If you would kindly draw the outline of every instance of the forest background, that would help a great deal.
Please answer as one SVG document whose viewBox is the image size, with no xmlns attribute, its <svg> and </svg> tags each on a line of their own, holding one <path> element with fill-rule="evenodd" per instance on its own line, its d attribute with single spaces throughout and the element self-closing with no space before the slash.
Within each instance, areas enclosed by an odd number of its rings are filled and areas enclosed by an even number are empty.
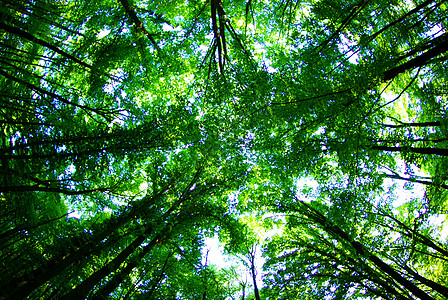
<svg viewBox="0 0 448 300">
<path fill-rule="evenodd" d="M 354 0 L 277 0 L 178 0 L 170 1 L 0 0 L 0 299 L 444 299 L 448 299 L 448 251 L 446 237 L 448 158 L 448 53 L 448 4 L 443 0 Z M 204 240 L 217 236 L 226 253 L 246 266 L 249 276 L 241 276 L 234 267 L 222 268 L 209 262 Z M 263 254 L 264 266 L 259 265 L 258 252 Z M 261 286 L 254 278 L 263 278 Z"/>
</svg>

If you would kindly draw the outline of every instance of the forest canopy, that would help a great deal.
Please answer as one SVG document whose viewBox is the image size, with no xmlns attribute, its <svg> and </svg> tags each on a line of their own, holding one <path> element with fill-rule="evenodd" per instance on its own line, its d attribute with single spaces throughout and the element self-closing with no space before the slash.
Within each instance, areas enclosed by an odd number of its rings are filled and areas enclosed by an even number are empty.
<svg viewBox="0 0 448 300">
<path fill-rule="evenodd" d="M 0 10 L 0 299 L 448 299 L 448 3 L 444 0 L 354 0 L 287 0 L 273 1 L 251 0 L 101 0 L 2 0 Z M 222 267 L 209 262 L 205 239 L 217 237 L 227 253 L 248 271 L 243 275 L 236 266 Z"/>
</svg>

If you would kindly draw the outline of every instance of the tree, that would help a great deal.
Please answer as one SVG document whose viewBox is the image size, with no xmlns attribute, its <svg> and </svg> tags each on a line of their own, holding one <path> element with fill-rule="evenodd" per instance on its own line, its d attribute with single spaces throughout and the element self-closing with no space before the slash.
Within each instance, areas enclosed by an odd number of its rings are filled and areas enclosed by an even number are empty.
<svg viewBox="0 0 448 300">
<path fill-rule="evenodd" d="M 446 294 L 446 244 L 440 223 L 447 210 L 447 42 L 447 5 L 444 0 L 393 1 L 373 0 L 351 1 L 327 0 L 297 1 L 214 0 L 170 1 L 87 1 L 20 0 L 1 2 L 0 14 L 0 298 L 18 298 L 235 299 L 248 297 L 245 283 L 241 295 L 235 271 L 203 263 L 204 237 L 217 234 L 229 253 L 245 260 L 252 279 L 253 298 L 365 298 L 406 299 L 412 297 L 440 299 Z M 263 286 L 256 284 L 257 250 L 267 258 Z M 275 229 L 277 236 L 265 242 L 251 235 L 263 236 Z"/>
<path fill-rule="evenodd" d="M 272 244 L 273 248 L 282 245 L 280 249 L 286 253 L 268 263 L 269 267 L 282 271 L 277 281 L 283 280 L 288 281 L 288 286 L 302 286 L 311 282 L 311 286 L 318 284 L 316 293 L 320 293 L 325 285 L 330 290 L 334 297 L 350 297 L 356 295 L 368 295 L 384 297 L 392 299 L 406 299 L 414 297 L 421 299 L 432 299 L 446 294 L 448 290 L 443 284 L 442 277 L 435 280 L 424 277 L 431 276 L 429 271 L 426 275 L 422 275 L 415 269 L 421 263 L 419 255 L 415 255 L 414 252 L 429 253 L 435 250 L 438 254 L 432 263 L 442 265 L 446 263 L 446 251 L 435 244 L 427 238 L 418 233 L 418 238 L 411 237 L 407 234 L 396 241 L 390 236 L 404 231 L 395 230 L 397 222 L 409 230 L 406 225 L 387 212 L 368 212 L 370 221 L 349 232 L 340 227 L 331 219 L 323 214 L 311 204 L 296 199 L 297 205 L 287 211 L 296 210 L 297 214 L 287 215 L 290 219 L 290 231 L 281 239 Z M 290 294 L 305 292 L 310 293 L 310 290 L 303 290 L 298 289 L 286 292 Z M 278 286 L 286 288 L 281 282 L 276 282 Z M 391 219 L 396 224 L 388 224 Z M 296 272 L 297 276 L 293 276 L 291 272 Z"/>
</svg>

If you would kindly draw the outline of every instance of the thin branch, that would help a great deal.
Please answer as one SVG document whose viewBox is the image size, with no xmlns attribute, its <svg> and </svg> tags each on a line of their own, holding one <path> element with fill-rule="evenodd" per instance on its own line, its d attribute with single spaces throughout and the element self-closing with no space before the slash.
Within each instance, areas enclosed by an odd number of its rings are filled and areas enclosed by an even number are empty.
<svg viewBox="0 0 448 300">
<path fill-rule="evenodd" d="M 9 33 L 14 34 L 25 39 L 43 46 L 54 51 L 59 54 L 79 64 L 80 65 L 90 69 L 92 69 L 92 66 L 84 62 L 70 54 L 47 42 L 38 38 L 27 32 L 22 30 L 22 29 L 11 26 L 6 24 L 2 22 L 0 22 L 0 29 L 2 29 Z M 0 19 L 2 17 L 1 13 L 0 15 Z"/>
<path fill-rule="evenodd" d="M 133 8 L 127 0 L 120 0 L 120 2 L 124 8 L 129 18 L 131 19 L 132 23 L 136 29 L 137 32 L 142 32 L 150 41 L 157 50 L 159 53 L 163 54 L 162 51 L 155 40 L 153 39 L 154 34 L 150 34 L 146 29 L 141 21 L 138 17 Z"/>
</svg>

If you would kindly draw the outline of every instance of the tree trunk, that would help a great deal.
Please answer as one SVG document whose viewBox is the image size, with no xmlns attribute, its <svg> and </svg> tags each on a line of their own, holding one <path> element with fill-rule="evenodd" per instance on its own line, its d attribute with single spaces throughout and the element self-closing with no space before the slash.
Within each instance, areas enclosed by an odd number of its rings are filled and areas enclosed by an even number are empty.
<svg viewBox="0 0 448 300">
<path fill-rule="evenodd" d="M 319 253 L 322 257 L 326 257 L 336 262 L 338 264 L 335 266 L 347 264 L 347 260 L 354 268 L 350 268 L 355 273 L 363 274 L 365 276 L 359 278 L 358 284 L 362 285 L 363 279 L 367 279 L 372 282 L 383 288 L 388 294 L 390 296 L 394 295 L 397 299 L 404 300 L 409 299 L 397 291 L 394 286 L 396 282 L 388 282 L 382 279 L 380 274 L 377 273 L 379 272 L 367 264 L 359 260 L 348 257 L 343 256 L 339 257 L 328 252 L 317 246 L 310 245 L 306 245 L 307 248 Z M 341 272 L 336 266 L 335 269 L 336 271 Z"/>
<path fill-rule="evenodd" d="M 70 54 L 49 43 L 38 38 L 29 33 L 22 30 L 22 29 L 11 26 L 8 25 L 2 22 L 0 22 L 0 29 L 6 30 L 5 31 L 15 35 L 28 40 L 32 42 L 40 45 L 52 50 L 70 60 L 90 69 L 93 67 Z M 3 17 L 1 13 L 0 15 L 0 19 L 3 19 Z"/>
<path fill-rule="evenodd" d="M 1 244 L 12 236 L 13 236 L 21 231 L 28 231 L 39 227 L 40 226 L 56 221 L 68 216 L 69 213 L 66 213 L 61 216 L 37 223 L 36 225 L 30 225 L 20 226 L 20 225 L 15 228 L 6 231 L 0 234 L 0 238 Z"/>
<path fill-rule="evenodd" d="M 112 261 L 85 280 L 73 290 L 60 299 L 84 299 L 92 288 L 102 280 L 105 276 L 109 275 L 111 271 L 116 271 L 118 268 L 126 259 L 130 255 L 141 245 L 152 232 L 153 230 L 152 226 L 148 225 L 149 227 L 124 250 Z M 175 203 L 162 215 L 161 219 L 162 221 L 166 220 L 176 209 L 180 207 L 190 193 L 191 193 L 190 188 L 197 180 L 203 169 L 198 169 L 195 175 L 187 187 Z M 146 249 L 147 252 L 152 248 L 154 243 L 160 243 L 158 236 L 164 236 L 160 232 L 154 239 L 152 244 L 150 243 Z M 193 214 L 189 213 L 184 216 L 191 218 Z M 117 283 L 112 283 L 107 289 L 111 288 Z M 119 285 L 118 279 L 120 279 L 118 274 L 117 281 Z M 131 272 L 132 268 L 126 271 Z M 156 195 L 159 195 L 163 192 L 160 192 Z M 178 214 L 176 218 L 180 218 Z M 141 205 L 139 207 L 145 207 Z"/>
<path fill-rule="evenodd" d="M 347 233 L 337 226 L 331 223 L 326 217 L 303 201 L 299 202 L 305 207 L 304 213 L 312 220 L 321 226 L 329 235 L 334 237 L 339 240 L 343 240 L 351 245 L 357 254 L 367 259 L 371 262 L 383 272 L 389 276 L 417 297 L 424 300 L 435 300 L 432 297 L 418 287 L 412 282 L 405 278 L 391 267 L 369 251 L 366 247 L 359 242 L 353 240 Z"/>
<path fill-rule="evenodd" d="M 433 290 L 438 292 L 442 295 L 448 295 L 448 287 L 446 287 L 425 277 L 422 276 L 407 266 L 405 264 L 404 268 L 415 280 L 419 281 Z"/>
<path fill-rule="evenodd" d="M 408 178 L 402 177 L 398 175 L 385 174 L 381 176 L 387 177 L 392 179 L 396 179 L 405 181 L 413 183 L 418 183 L 426 185 L 431 186 L 439 187 L 444 189 L 448 189 L 448 185 L 444 184 L 440 184 L 440 185 L 435 184 L 431 181 L 419 180 L 420 179 Z"/>
<path fill-rule="evenodd" d="M 390 28 L 402 22 L 410 16 L 416 13 L 423 8 L 434 2 L 434 0 L 426 0 L 426 1 L 420 4 L 410 11 L 394 21 L 390 23 L 372 35 L 366 40 L 371 41 Z"/>
<path fill-rule="evenodd" d="M 256 300 L 260 300 L 260 297 L 258 288 L 256 280 L 256 274 L 255 267 L 253 264 L 251 267 L 251 271 L 253 279 L 254 291 L 255 298 Z"/>
<path fill-rule="evenodd" d="M 161 50 L 156 41 L 154 40 L 153 35 L 148 32 L 144 26 L 144 25 L 138 17 L 134 10 L 132 5 L 126 0 L 119 0 L 126 12 L 126 13 L 131 21 L 131 23 L 135 26 L 137 33 L 142 32 L 150 41 L 157 50 L 158 52 L 162 54 Z"/>
<path fill-rule="evenodd" d="M 245 295 L 246 283 L 242 284 L 243 283 L 240 283 L 242 291 L 242 293 L 241 300 L 245 300 Z"/>
<path fill-rule="evenodd" d="M 0 74 L 6 78 L 23 85 L 41 95 L 46 95 L 53 99 L 56 99 L 63 103 L 77 107 L 83 110 L 88 112 L 92 112 L 105 118 L 106 119 L 111 119 L 112 112 L 99 109 L 92 108 L 88 106 L 82 105 L 76 103 L 66 99 L 59 95 L 41 88 L 31 83 L 16 77 L 0 69 Z"/>
<path fill-rule="evenodd" d="M 441 125 L 439 121 L 435 121 L 433 122 L 425 122 L 417 123 L 419 122 L 406 123 L 402 123 L 398 125 L 392 124 L 383 124 L 384 127 L 390 128 L 394 128 L 413 127 L 430 127 L 439 126 Z"/>
<path fill-rule="evenodd" d="M 119 218 L 112 221 L 106 229 L 93 236 L 85 243 L 74 249 L 74 251 L 62 257 L 61 259 L 55 258 L 49 261 L 44 265 L 16 279 L 13 279 L 2 286 L 0 290 L 5 291 L 12 291 L 7 294 L 11 299 L 20 299 L 25 298 L 37 288 L 52 278 L 59 274 L 72 265 L 78 262 L 96 251 L 99 251 L 102 245 L 99 243 L 109 236 L 114 232 L 134 218 L 146 208 L 148 202 L 153 202 L 165 192 L 169 187 L 168 187 L 152 197 L 148 198 L 134 207 L 129 213 Z"/>
<path fill-rule="evenodd" d="M 153 298 L 151 297 L 155 290 L 157 285 L 163 280 L 163 276 L 165 272 L 165 271 L 168 267 L 167 268 L 167 264 L 169 257 L 174 253 L 170 253 L 170 254 L 165 261 L 164 266 L 163 266 L 159 275 L 153 283 L 150 290 L 147 295 L 148 300 Z"/>
<path fill-rule="evenodd" d="M 58 299 L 64 300 L 77 299 L 85 299 L 90 291 L 104 278 L 112 272 L 117 271 L 120 266 L 147 238 L 153 231 L 153 227 L 149 226 L 144 233 L 140 235 L 129 245 L 116 257 L 111 261 L 100 269 L 91 275 L 75 288 L 68 293 Z"/>
<path fill-rule="evenodd" d="M 398 224 L 398 226 L 404 229 L 404 232 L 400 231 L 400 233 L 407 236 L 411 238 L 414 238 L 419 242 L 435 250 L 441 254 L 448 258 L 448 250 L 447 250 L 436 244 L 431 240 L 425 236 L 419 233 L 418 231 L 408 227 L 407 225 L 403 223 L 395 217 L 385 213 L 386 214 L 381 214 L 391 219 L 396 223 Z"/>
<path fill-rule="evenodd" d="M 63 188 L 44 187 L 37 185 L 32 186 L 30 185 L 23 185 L 21 186 L 0 186 L 0 193 L 22 192 L 29 191 L 35 191 L 55 193 L 67 195 L 82 195 L 89 194 L 97 192 L 105 192 L 111 190 L 108 188 L 100 188 L 88 190 L 84 190 L 78 191 L 74 190 L 70 190 Z"/>
<path fill-rule="evenodd" d="M 255 254 L 256 256 L 256 247 L 257 246 L 253 245 L 251 250 L 249 250 L 249 254 L 250 269 L 253 281 L 254 292 L 255 300 L 260 300 L 259 291 L 257 284 L 256 277 Z"/>
<path fill-rule="evenodd" d="M 134 261 L 129 261 L 126 267 L 119 271 L 114 274 L 113 278 L 109 280 L 106 284 L 99 289 L 91 299 L 107 299 L 109 294 L 115 290 L 125 278 L 139 264 Z M 152 239 L 150 243 L 144 247 L 142 251 L 138 255 L 138 261 L 141 261 L 156 245 L 160 243 L 161 234 L 156 236 L 156 237 Z M 166 260 L 162 268 L 162 275 L 166 267 L 168 260 L 171 255 L 169 255 Z"/>
<path fill-rule="evenodd" d="M 432 154 L 442 156 L 448 156 L 448 149 L 438 148 L 434 148 L 414 147 L 408 147 L 400 146 L 396 147 L 382 146 L 371 146 L 370 148 L 372 149 L 385 151 L 398 152 L 403 152 L 407 151 L 415 153 L 425 154 L 429 155 Z"/>
<path fill-rule="evenodd" d="M 383 79 L 387 81 L 393 79 L 398 75 L 408 70 L 424 66 L 430 62 L 430 60 L 448 51 L 448 34 L 445 33 L 443 39 L 432 48 L 419 56 L 414 58 L 403 64 L 393 68 L 383 73 Z"/>
</svg>

